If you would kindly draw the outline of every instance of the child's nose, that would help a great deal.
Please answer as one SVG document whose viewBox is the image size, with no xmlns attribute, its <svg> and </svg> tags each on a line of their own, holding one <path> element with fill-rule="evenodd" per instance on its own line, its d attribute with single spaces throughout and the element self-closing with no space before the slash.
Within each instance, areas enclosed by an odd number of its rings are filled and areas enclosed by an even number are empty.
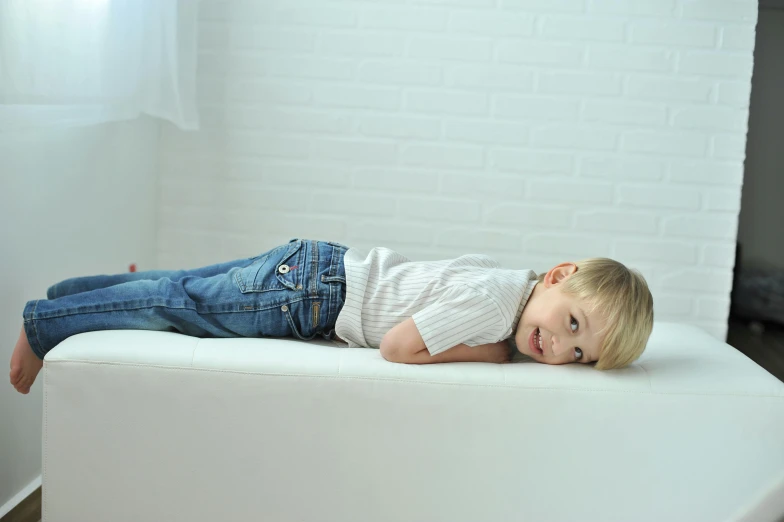
<svg viewBox="0 0 784 522">
<path fill-rule="evenodd" d="M 552 349 L 554 356 L 559 356 L 567 350 L 568 350 L 568 346 L 566 344 L 562 344 L 558 338 L 555 334 L 551 339 L 551 343 Z"/>
</svg>

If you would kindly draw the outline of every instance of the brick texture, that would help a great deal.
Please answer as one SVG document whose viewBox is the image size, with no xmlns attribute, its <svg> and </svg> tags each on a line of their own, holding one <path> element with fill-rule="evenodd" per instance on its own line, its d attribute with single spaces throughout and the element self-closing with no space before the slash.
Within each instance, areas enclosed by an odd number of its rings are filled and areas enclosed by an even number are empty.
<svg viewBox="0 0 784 522">
<path fill-rule="evenodd" d="M 335 240 L 365 249 L 385 245 L 417 259 L 436 259 L 472 252 L 483 252 L 514 268 L 548 269 L 550 263 L 589 256 L 610 256 L 642 270 L 653 290 L 658 320 L 692 322 L 722 339 L 726 329 L 743 170 L 757 5 L 755 0 L 446 0 L 431 1 L 273 0 L 266 2 L 203 0 L 199 33 L 198 97 L 203 129 L 188 134 L 166 125 L 162 135 L 159 195 L 159 266 L 192 266 L 252 255 L 296 236 Z"/>
</svg>

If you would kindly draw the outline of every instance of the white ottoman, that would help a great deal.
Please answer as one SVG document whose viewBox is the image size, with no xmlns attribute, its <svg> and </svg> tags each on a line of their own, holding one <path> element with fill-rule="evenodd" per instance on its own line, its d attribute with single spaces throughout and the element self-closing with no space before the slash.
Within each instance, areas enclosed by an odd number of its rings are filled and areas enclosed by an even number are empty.
<svg viewBox="0 0 784 522">
<path fill-rule="evenodd" d="M 784 509 L 784 385 L 733 348 L 690 326 L 658 323 L 643 359 L 629 368 L 605 373 L 578 364 L 560 367 L 529 363 L 501 365 L 463 363 L 418 366 L 387 363 L 377 350 L 338 348 L 330 344 L 271 339 L 197 339 L 176 334 L 139 331 L 94 332 L 69 338 L 47 356 L 44 368 L 43 522 L 167 522 L 264 521 L 284 522 L 669 521 L 775 520 Z"/>
</svg>

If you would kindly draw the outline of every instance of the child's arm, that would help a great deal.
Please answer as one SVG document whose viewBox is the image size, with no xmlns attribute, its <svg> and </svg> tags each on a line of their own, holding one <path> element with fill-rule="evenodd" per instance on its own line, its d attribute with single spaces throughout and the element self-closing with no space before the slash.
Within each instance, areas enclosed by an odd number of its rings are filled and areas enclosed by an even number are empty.
<svg viewBox="0 0 784 522">
<path fill-rule="evenodd" d="M 471 347 L 464 344 L 460 344 L 431 357 L 413 319 L 409 318 L 388 331 L 381 341 L 380 350 L 383 357 L 388 361 L 401 363 L 420 364 L 451 362 L 482 362 L 501 363 L 509 361 L 509 349 L 505 341 Z"/>
</svg>

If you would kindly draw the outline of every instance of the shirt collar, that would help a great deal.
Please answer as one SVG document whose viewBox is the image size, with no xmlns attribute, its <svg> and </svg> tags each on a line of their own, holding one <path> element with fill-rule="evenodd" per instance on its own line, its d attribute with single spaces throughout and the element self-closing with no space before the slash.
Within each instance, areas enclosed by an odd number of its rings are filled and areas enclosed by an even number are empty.
<svg viewBox="0 0 784 522">
<path fill-rule="evenodd" d="M 522 312 L 534 289 L 538 282 L 538 279 L 534 279 L 529 281 L 525 288 L 524 293 L 520 301 L 512 326 L 512 336 L 513 338 L 517 329 L 520 318 L 521 318 Z"/>
</svg>

